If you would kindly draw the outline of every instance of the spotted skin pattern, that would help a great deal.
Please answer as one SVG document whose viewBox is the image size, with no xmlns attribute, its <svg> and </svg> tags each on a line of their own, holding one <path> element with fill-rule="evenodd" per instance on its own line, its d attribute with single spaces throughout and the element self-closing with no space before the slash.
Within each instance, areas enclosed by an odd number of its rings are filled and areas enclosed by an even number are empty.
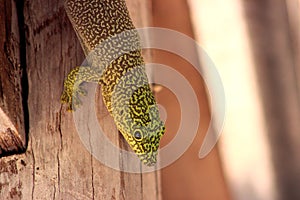
<svg viewBox="0 0 300 200">
<path fill-rule="evenodd" d="M 87 57 L 88 65 L 74 68 L 69 74 L 64 83 L 64 90 L 60 100 L 66 104 L 69 111 L 75 110 L 81 103 L 79 96 L 87 93 L 80 85 L 84 82 L 96 82 L 100 84 L 105 105 L 112 116 L 118 129 L 124 137 L 132 149 L 138 156 L 143 163 L 150 166 L 155 164 L 157 159 L 157 152 L 160 140 L 165 131 L 164 123 L 160 119 L 157 105 L 149 86 L 148 80 L 145 70 L 145 64 L 141 53 L 141 49 L 138 35 L 131 20 L 124 0 L 67 0 L 65 3 L 65 9 Z"/>
</svg>

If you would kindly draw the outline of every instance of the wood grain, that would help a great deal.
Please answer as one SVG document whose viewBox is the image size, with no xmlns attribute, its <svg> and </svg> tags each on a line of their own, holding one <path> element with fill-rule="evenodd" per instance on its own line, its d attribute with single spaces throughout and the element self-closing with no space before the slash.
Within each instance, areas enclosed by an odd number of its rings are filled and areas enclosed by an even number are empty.
<svg viewBox="0 0 300 200">
<path fill-rule="evenodd" d="M 22 95 L 24 92 L 21 84 L 23 77 L 26 75 L 23 70 L 25 63 L 21 63 L 23 58 L 20 54 L 22 49 L 20 41 L 20 35 L 19 26 L 21 22 L 18 20 L 18 16 L 16 4 L 14 1 L 6 0 L 1 0 L 0 3 L 0 66 L 0 157 L 3 156 L 24 151 L 26 146 L 26 139 L 24 115 L 23 99 Z"/>
<path fill-rule="evenodd" d="M 127 173 L 112 169 L 104 165 L 89 153 L 83 144 L 77 131 L 72 113 L 66 111 L 65 106 L 60 105 L 60 97 L 63 87 L 63 80 L 70 70 L 83 62 L 84 56 L 79 42 L 63 8 L 63 0 L 48 1 L 44 0 L 34 1 L 25 0 L 23 9 L 24 13 L 24 23 L 26 39 L 26 63 L 28 78 L 29 141 L 27 150 L 24 154 L 7 157 L 0 160 L 0 197 L 4 199 L 111 199 L 161 199 L 158 188 L 159 180 L 157 172 L 144 175 L 139 173 L 135 174 Z M 96 99 L 99 123 L 108 135 L 111 142 L 125 148 L 127 144 L 118 132 L 101 99 Z M 128 1 L 129 10 L 133 13 L 132 17 L 138 27 L 148 25 L 150 7 L 148 8 L 150 0 L 143 1 Z M 121 163 L 127 163 L 126 157 L 120 157 Z M 109 157 L 111 152 L 102 152 Z M 85 133 L 90 136 L 91 132 Z M 143 16 L 142 20 L 139 16 Z"/>
</svg>

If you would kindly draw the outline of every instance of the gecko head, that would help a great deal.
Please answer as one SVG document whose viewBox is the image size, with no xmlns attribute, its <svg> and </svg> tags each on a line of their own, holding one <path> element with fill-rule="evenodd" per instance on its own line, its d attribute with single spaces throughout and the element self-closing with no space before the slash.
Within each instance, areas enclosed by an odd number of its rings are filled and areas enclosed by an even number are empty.
<svg viewBox="0 0 300 200">
<path fill-rule="evenodd" d="M 122 134 L 127 142 L 135 153 L 144 164 L 150 166 L 155 164 L 157 160 L 158 149 L 161 138 L 164 134 L 165 130 L 164 122 L 160 119 L 158 107 L 156 103 L 155 99 L 148 84 L 145 84 L 140 87 L 125 87 L 119 88 L 115 87 L 115 91 L 120 92 L 118 96 L 114 94 L 113 99 L 113 108 L 112 112 L 118 129 Z M 127 94 L 131 94 L 128 99 Z"/>
<path fill-rule="evenodd" d="M 151 166 L 155 164 L 157 160 L 158 151 L 161 138 L 165 132 L 165 128 L 164 123 L 160 120 L 159 115 L 158 108 L 156 104 L 155 104 L 148 107 L 147 111 L 143 112 L 132 114 L 134 112 L 129 112 L 127 116 L 131 116 L 127 120 L 123 120 L 121 124 L 117 124 L 118 128 L 131 148 L 139 158 L 141 162 L 148 166 Z M 138 111 L 140 109 L 134 108 Z"/>
<path fill-rule="evenodd" d="M 133 150 L 144 164 L 148 166 L 152 166 L 156 163 L 159 145 L 161 138 L 165 132 L 165 128 L 164 124 L 160 119 L 158 107 L 148 84 L 146 84 L 136 90 L 132 95 L 130 100 L 129 111 L 129 116 L 131 120 L 128 121 L 130 129 L 130 133 L 128 134 L 130 139 L 127 140 L 129 144 Z"/>
<path fill-rule="evenodd" d="M 157 157 L 160 140 L 163 135 L 165 131 L 165 128 L 162 122 L 158 125 L 158 126 L 156 130 L 148 131 L 144 131 L 144 132 L 138 129 L 134 130 L 133 135 L 133 137 L 135 141 L 135 145 L 131 146 L 131 147 L 135 152 L 140 159 L 145 165 L 150 166 L 155 165 L 157 161 Z"/>
<path fill-rule="evenodd" d="M 126 134 L 126 136 L 125 137 L 131 148 L 134 151 L 141 161 L 143 163 L 148 166 L 150 166 L 154 165 L 157 161 L 157 157 L 159 145 L 161 138 L 163 135 L 165 131 L 165 127 L 162 121 L 158 120 L 155 120 L 151 123 L 153 123 L 154 127 L 149 126 L 145 127 L 138 125 L 134 126 L 132 130 L 132 133 Z"/>
</svg>

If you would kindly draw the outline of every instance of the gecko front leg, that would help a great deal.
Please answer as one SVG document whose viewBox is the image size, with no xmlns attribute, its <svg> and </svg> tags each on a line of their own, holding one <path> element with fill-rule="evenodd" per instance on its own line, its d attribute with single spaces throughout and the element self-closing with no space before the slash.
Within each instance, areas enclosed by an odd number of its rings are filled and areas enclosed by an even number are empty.
<svg viewBox="0 0 300 200">
<path fill-rule="evenodd" d="M 85 96 L 87 94 L 86 90 L 82 88 L 82 83 L 85 82 L 95 82 L 99 83 L 101 79 L 101 77 L 99 73 L 94 68 L 87 66 L 82 66 L 80 67 L 76 67 L 70 72 L 65 80 L 64 85 L 64 89 L 61 98 L 61 102 L 67 104 L 67 110 L 70 111 L 76 110 L 81 104 L 82 103 L 79 97 L 81 96 Z"/>
</svg>

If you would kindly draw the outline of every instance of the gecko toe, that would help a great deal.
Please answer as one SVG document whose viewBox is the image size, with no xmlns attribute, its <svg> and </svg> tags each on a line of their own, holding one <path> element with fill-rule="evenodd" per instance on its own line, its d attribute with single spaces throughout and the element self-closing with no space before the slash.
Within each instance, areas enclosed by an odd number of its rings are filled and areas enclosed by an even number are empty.
<svg viewBox="0 0 300 200">
<path fill-rule="evenodd" d="M 80 86 L 76 87 L 73 87 L 71 90 L 67 88 L 66 90 L 66 87 L 61 97 L 61 102 L 65 104 L 67 104 L 67 110 L 70 111 L 75 111 L 81 104 L 82 106 L 82 102 L 79 97 L 81 96 L 85 96 L 87 95 L 87 91 Z"/>
</svg>

